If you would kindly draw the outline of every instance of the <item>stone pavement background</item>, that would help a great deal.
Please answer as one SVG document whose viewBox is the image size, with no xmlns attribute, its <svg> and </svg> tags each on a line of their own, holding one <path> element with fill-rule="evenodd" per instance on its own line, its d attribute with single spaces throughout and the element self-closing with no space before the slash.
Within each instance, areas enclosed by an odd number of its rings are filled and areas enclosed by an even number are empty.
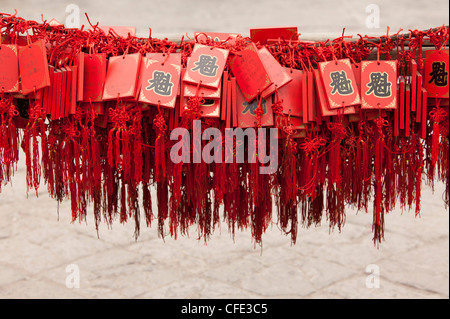
<svg viewBox="0 0 450 319">
<path fill-rule="evenodd" d="M 371 215 L 347 210 L 347 221 L 341 232 L 330 232 L 325 221 L 321 227 L 308 229 L 300 228 L 296 245 L 292 246 L 288 237 L 282 235 L 275 225 L 263 238 L 262 250 L 252 244 L 250 232 L 237 232 L 234 242 L 223 223 L 207 244 L 195 238 L 196 230 L 192 229 L 190 237 L 158 239 L 155 227 L 141 229 L 141 236 L 135 242 L 133 224 L 114 224 L 110 230 L 102 223 L 98 239 L 91 213 L 87 223 L 71 223 L 70 204 L 66 201 L 59 206 L 48 197 L 45 186 L 40 187 L 38 199 L 33 192 L 26 196 L 25 168 L 23 158 L 11 185 L 3 185 L 0 197 L 0 298 L 449 298 L 449 214 L 442 201 L 443 185 L 437 183 L 434 194 L 427 186 L 423 192 L 421 217 L 416 218 L 412 212 L 397 210 L 387 215 L 385 240 L 378 249 L 372 245 Z M 368 1 L 265 1 L 143 1 L 125 2 L 111 1 L 75 1 L 83 15 L 86 10 L 91 20 L 106 25 L 135 25 L 140 35 L 147 36 L 150 26 L 154 37 L 177 36 L 199 30 L 248 33 L 249 27 L 298 25 L 301 34 L 339 34 L 346 26 L 346 34 L 369 33 L 385 34 L 387 24 L 396 32 L 399 28 L 426 29 L 448 23 L 448 1 L 376 1 L 381 13 L 380 30 L 367 29 L 364 23 Z M 40 21 L 40 14 L 65 22 L 65 8 L 70 2 L 0 0 L 0 12 L 13 13 L 17 7 L 19 16 Z M 366 286 L 368 265 L 379 267 L 380 287 L 371 289 Z M 76 265 L 80 273 L 80 288 L 67 288 L 66 281 L 70 265 Z"/>
</svg>

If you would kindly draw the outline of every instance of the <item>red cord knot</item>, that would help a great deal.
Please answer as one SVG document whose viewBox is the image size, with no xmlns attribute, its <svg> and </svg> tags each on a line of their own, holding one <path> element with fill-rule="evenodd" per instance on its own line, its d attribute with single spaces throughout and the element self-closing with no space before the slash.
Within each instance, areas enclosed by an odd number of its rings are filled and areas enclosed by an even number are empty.
<svg viewBox="0 0 450 319">
<path fill-rule="evenodd" d="M 164 135 L 164 134 L 167 129 L 167 125 L 165 122 L 165 120 L 162 114 L 157 114 L 154 119 L 153 121 L 154 125 L 158 128 L 160 133 L 159 134 L 160 136 Z"/>
<path fill-rule="evenodd" d="M 334 139 L 335 140 L 341 140 L 347 135 L 347 131 L 341 122 L 329 122 L 327 126 L 330 131 L 332 132 Z"/>
<path fill-rule="evenodd" d="M 110 108 L 109 111 L 109 115 L 113 123 L 115 128 L 118 129 L 126 130 L 127 126 L 127 122 L 131 119 L 128 113 L 125 109 L 119 108 L 114 109 Z"/>
<path fill-rule="evenodd" d="M 446 111 L 442 108 L 438 107 L 435 107 L 430 113 L 430 117 L 434 123 L 439 123 L 445 119 L 448 115 Z"/>
<path fill-rule="evenodd" d="M 77 125 L 74 123 L 76 122 L 65 122 L 68 123 L 63 126 L 63 130 L 65 134 L 65 139 L 68 141 L 73 141 L 80 136 L 80 132 L 77 128 Z"/>
<path fill-rule="evenodd" d="M 41 105 L 37 103 L 35 103 L 34 106 L 30 107 L 29 115 L 29 119 L 30 123 L 34 123 L 35 122 L 40 118 L 45 118 L 46 114 L 43 109 Z"/>
<path fill-rule="evenodd" d="M 385 136 L 383 132 L 383 127 L 385 127 L 389 126 L 389 122 L 381 116 L 374 120 L 374 121 L 377 127 L 378 131 L 378 132 L 383 139 Z"/>
<path fill-rule="evenodd" d="M 304 150 L 306 154 L 314 155 L 312 154 L 317 154 L 320 148 L 326 145 L 326 140 L 319 136 L 312 139 L 308 138 L 305 138 L 303 143 L 299 147 Z"/>
</svg>

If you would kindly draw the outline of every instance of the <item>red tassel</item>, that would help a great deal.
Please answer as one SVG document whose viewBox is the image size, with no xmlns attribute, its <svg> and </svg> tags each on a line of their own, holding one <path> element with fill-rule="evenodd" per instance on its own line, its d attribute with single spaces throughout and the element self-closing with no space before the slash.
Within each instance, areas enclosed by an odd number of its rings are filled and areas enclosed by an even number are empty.
<svg viewBox="0 0 450 319">
<path fill-rule="evenodd" d="M 154 125 L 158 128 L 159 132 L 155 142 L 155 181 L 159 182 L 166 177 L 166 173 L 165 152 L 166 152 L 165 145 L 165 132 L 167 128 L 166 123 L 158 104 L 158 113 L 155 117 L 153 121 Z"/>
</svg>

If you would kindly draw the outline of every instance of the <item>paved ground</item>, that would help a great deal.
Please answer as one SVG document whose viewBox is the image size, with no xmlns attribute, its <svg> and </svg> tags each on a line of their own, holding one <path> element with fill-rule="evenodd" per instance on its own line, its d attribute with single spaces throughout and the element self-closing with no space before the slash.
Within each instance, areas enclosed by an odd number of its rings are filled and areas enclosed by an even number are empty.
<svg viewBox="0 0 450 319">
<path fill-rule="evenodd" d="M 249 233 L 238 233 L 233 242 L 225 225 L 213 236 L 207 245 L 193 238 L 159 239 L 155 228 L 143 229 L 137 242 L 133 241 L 133 224 L 115 224 L 111 230 L 102 225 L 98 239 L 91 217 L 86 224 L 70 224 L 70 205 L 66 202 L 60 206 L 58 216 L 56 203 L 48 198 L 45 187 L 41 188 L 38 199 L 32 194 L 27 200 L 24 165 L 22 161 L 11 186 L 4 186 L 0 199 L 0 298 L 282 298 L 449 298 L 449 216 L 441 198 L 443 185 L 438 184 L 434 194 L 426 187 L 423 196 L 423 212 L 421 218 L 415 218 L 413 212 L 394 211 L 386 217 L 386 240 L 378 250 L 371 242 L 371 214 L 357 214 L 350 209 L 342 233 L 329 233 L 327 225 L 311 229 L 300 229 L 297 244 L 291 247 L 289 238 L 282 236 L 276 227 L 265 234 L 263 250 L 254 247 Z M 259 1 L 251 4 L 243 1 L 210 1 L 183 1 L 191 5 L 187 8 L 180 5 L 181 1 L 153 1 L 151 6 L 147 1 L 138 1 L 125 5 L 118 1 L 108 1 L 108 6 L 100 5 L 98 1 L 77 1 L 82 13 L 87 10 L 92 20 L 99 20 L 104 24 L 135 25 L 143 35 L 151 25 L 155 36 L 177 34 L 202 30 L 245 32 L 252 26 L 297 25 L 306 32 L 340 32 L 341 27 L 346 26 L 348 31 L 365 33 L 374 32 L 364 27 L 366 1 L 341 4 L 319 1 L 302 4 L 296 1 Z M 397 1 L 378 0 L 381 16 L 379 32 L 384 33 L 387 24 L 393 29 L 426 28 L 448 24 L 448 1 Z M 34 1 L 22 1 L 18 12 L 21 17 L 38 20 L 42 12 L 47 19 L 54 17 L 63 22 L 66 16 L 65 7 L 70 2 Z M 11 0 L 0 0 L 0 12 L 12 12 L 19 4 Z M 367 282 L 371 284 L 369 269 L 379 271 L 379 288 L 367 288 Z M 69 288 L 73 274 L 80 273 L 80 288 Z"/>
</svg>

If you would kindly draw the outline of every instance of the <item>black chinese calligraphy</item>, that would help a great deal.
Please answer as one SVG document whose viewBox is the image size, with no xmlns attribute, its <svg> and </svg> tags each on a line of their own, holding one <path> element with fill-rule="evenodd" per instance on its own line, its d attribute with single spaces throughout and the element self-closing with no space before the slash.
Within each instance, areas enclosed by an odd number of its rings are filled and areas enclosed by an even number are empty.
<svg viewBox="0 0 450 319">
<path fill-rule="evenodd" d="M 171 76 L 170 72 L 166 73 L 162 71 L 157 71 L 155 70 L 152 75 L 152 78 L 148 80 L 148 81 L 150 85 L 146 87 L 146 90 L 153 90 L 156 94 L 164 96 L 171 96 L 172 94 L 172 88 L 174 84 L 171 81 Z"/>
<path fill-rule="evenodd" d="M 251 115 L 255 116 L 255 111 L 258 106 L 257 99 L 250 103 L 246 102 L 242 103 L 245 107 L 243 111 L 242 110 L 242 114 L 245 114 L 249 112 Z M 261 103 L 261 107 L 263 111 L 263 115 L 267 113 L 267 111 L 266 100 L 262 100 Z"/>
<path fill-rule="evenodd" d="M 372 94 L 377 97 L 390 97 L 391 95 L 391 87 L 392 83 L 388 81 L 388 74 L 385 72 L 374 72 L 370 73 L 370 82 L 366 85 L 370 89 L 366 92 L 366 96 Z"/>
<path fill-rule="evenodd" d="M 353 82 L 351 80 L 347 79 L 347 75 L 345 71 L 334 71 L 336 72 L 331 72 L 330 75 L 332 81 L 329 85 L 333 88 L 331 94 L 335 94 L 336 92 L 340 95 L 349 95 L 353 93 L 353 87 L 351 82 Z"/>
<path fill-rule="evenodd" d="M 192 69 L 192 71 L 198 71 L 201 75 L 210 77 L 214 77 L 217 75 L 218 65 L 216 64 L 217 60 L 217 57 L 201 54 L 198 61 L 194 63 L 197 66 Z"/>
<path fill-rule="evenodd" d="M 446 66 L 445 62 L 441 62 L 437 61 L 432 63 L 432 71 L 428 74 L 432 77 L 431 78 L 428 83 L 432 83 L 433 81 L 436 86 L 444 87 L 447 86 L 448 82 L 448 72 L 446 72 Z"/>
</svg>

